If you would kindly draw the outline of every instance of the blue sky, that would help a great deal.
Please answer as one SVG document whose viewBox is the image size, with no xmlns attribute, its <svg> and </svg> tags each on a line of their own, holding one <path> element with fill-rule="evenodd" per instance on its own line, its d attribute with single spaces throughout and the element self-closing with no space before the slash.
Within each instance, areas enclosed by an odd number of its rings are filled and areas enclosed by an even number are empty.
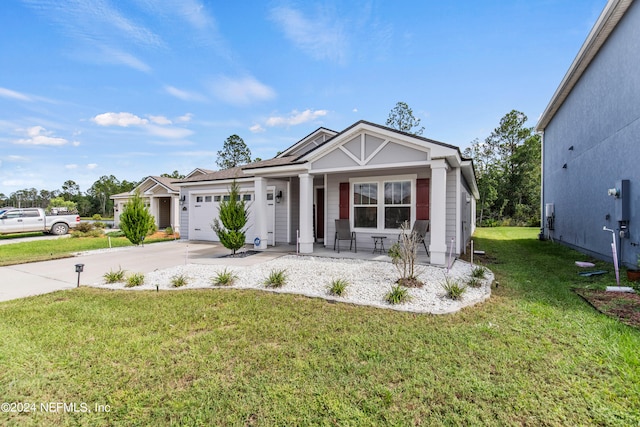
<svg viewBox="0 0 640 427">
<path fill-rule="evenodd" d="M 321 126 L 339 131 L 361 119 L 383 124 L 397 101 L 407 102 L 425 128 L 424 136 L 464 148 L 475 138 L 485 139 L 506 113 L 515 108 L 528 115 L 531 127 L 543 111 L 604 6 L 607 0 L 342 1 L 320 1 L 90 0 L 4 0 L 0 12 L 0 194 L 27 188 L 54 190 L 71 178 L 85 191 L 103 174 L 130 181 L 175 170 L 185 174 L 197 167 L 216 169 L 216 153 L 229 135 L 237 134 L 245 140 L 254 157 L 269 158 Z"/>
</svg>

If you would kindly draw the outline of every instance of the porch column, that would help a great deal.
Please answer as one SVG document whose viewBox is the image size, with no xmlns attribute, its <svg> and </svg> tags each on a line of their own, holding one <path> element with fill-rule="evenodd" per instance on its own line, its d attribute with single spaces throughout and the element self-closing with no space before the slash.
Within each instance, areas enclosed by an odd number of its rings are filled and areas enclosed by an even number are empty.
<svg viewBox="0 0 640 427">
<path fill-rule="evenodd" d="M 266 179 L 260 177 L 256 177 L 254 183 L 254 195 L 255 199 L 252 206 L 254 210 L 253 214 L 254 222 L 254 233 L 249 236 L 254 242 L 254 249 L 259 250 L 263 250 L 267 249 L 268 238 L 267 225 L 267 201 L 266 197 L 267 193 L 267 186 Z M 260 244 L 256 246 L 255 241 L 256 237 L 260 239 Z"/>
<path fill-rule="evenodd" d="M 446 197 L 447 175 L 447 164 L 445 160 L 434 160 L 431 165 L 431 189 L 430 193 L 431 197 L 430 206 L 430 263 L 436 265 L 445 265 L 447 252 L 446 231 Z"/>
<path fill-rule="evenodd" d="M 300 186 L 300 205 L 299 209 L 300 245 L 300 253 L 313 253 L 313 245 L 314 241 L 313 230 L 313 176 L 309 174 L 299 174 Z"/>
</svg>

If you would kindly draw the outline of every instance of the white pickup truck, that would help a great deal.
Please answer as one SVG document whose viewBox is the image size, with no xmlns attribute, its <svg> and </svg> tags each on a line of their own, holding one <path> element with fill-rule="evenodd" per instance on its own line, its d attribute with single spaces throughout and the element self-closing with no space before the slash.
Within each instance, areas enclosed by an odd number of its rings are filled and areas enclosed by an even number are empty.
<svg viewBox="0 0 640 427">
<path fill-rule="evenodd" d="M 59 235 L 65 235 L 71 228 L 75 228 L 80 222 L 80 217 L 76 214 L 69 214 L 52 210 L 52 215 L 46 215 L 44 210 L 40 208 L 12 208 L 4 210 L 0 208 L 0 234 L 7 234 L 31 232 L 44 232 Z"/>
</svg>

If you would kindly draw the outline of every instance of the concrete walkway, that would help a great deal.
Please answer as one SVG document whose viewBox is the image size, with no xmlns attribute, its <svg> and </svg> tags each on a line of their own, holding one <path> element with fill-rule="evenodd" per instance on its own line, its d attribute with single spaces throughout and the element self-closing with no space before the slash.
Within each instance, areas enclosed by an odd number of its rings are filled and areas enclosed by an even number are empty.
<svg viewBox="0 0 640 427">
<path fill-rule="evenodd" d="M 0 302 L 67 289 L 71 289 L 77 286 L 78 278 L 75 268 L 75 264 L 84 264 L 84 270 L 80 277 L 80 285 L 100 282 L 106 272 L 122 269 L 126 271 L 145 274 L 155 270 L 168 268 L 186 264 L 195 264 L 248 266 L 272 260 L 287 254 L 295 254 L 296 249 L 295 245 L 278 245 L 258 254 L 242 258 L 220 258 L 230 252 L 220 244 L 209 242 L 190 242 L 178 240 L 167 242 L 149 244 L 142 247 L 130 247 L 109 249 L 87 252 L 74 257 L 57 260 L 0 267 Z M 362 250 L 357 253 L 344 250 L 340 252 L 319 245 L 314 248 L 313 256 L 335 258 L 346 258 L 390 262 L 390 258 L 385 254 L 372 254 L 370 250 Z M 426 253 L 418 251 L 418 264 L 428 264 Z"/>
<path fill-rule="evenodd" d="M 130 247 L 88 252 L 75 257 L 49 261 L 0 267 L 0 302 L 77 287 L 78 276 L 75 270 L 75 264 L 84 264 L 84 270 L 80 277 L 80 284 L 100 281 L 106 272 L 122 269 L 129 272 L 144 273 L 188 263 L 201 264 L 250 265 L 268 261 L 286 254 L 283 252 L 270 251 L 243 258 L 219 258 L 229 252 L 226 248 L 210 243 L 199 243 L 178 241 L 149 244 L 142 247 Z"/>
</svg>

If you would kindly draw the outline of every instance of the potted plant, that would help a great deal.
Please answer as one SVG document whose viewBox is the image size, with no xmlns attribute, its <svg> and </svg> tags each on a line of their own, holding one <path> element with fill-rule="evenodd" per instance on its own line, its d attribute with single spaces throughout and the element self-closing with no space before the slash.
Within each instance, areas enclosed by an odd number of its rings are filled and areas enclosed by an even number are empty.
<svg viewBox="0 0 640 427">
<path fill-rule="evenodd" d="M 629 281 L 633 281 L 635 282 L 640 280 L 640 254 L 638 254 L 637 257 L 637 265 L 638 269 L 627 269 L 627 277 Z"/>
</svg>

